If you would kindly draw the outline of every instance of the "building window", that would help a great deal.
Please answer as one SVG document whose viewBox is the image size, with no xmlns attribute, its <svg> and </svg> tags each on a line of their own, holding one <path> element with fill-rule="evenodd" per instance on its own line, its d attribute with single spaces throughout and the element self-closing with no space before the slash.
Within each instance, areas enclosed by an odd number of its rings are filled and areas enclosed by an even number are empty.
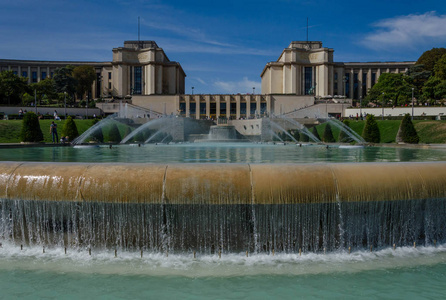
<svg viewBox="0 0 446 300">
<path fill-rule="evenodd" d="M 236 115 L 236 103 L 230 103 L 230 115 L 233 117 L 237 116 Z"/>
<path fill-rule="evenodd" d="M 373 72 L 371 75 L 371 86 L 373 87 L 375 85 L 376 81 L 376 73 Z"/>
<path fill-rule="evenodd" d="M 111 89 L 112 87 L 111 82 L 109 82 L 108 85 L 108 89 Z"/>
<path fill-rule="evenodd" d="M 250 113 L 251 115 L 255 115 L 256 114 L 257 104 L 256 102 L 251 102 L 250 105 Z"/>
<path fill-rule="evenodd" d="M 28 75 L 27 71 L 23 71 L 22 73 L 22 77 L 26 77 L 24 78 L 28 77 Z"/>
<path fill-rule="evenodd" d="M 260 105 L 260 114 L 263 115 L 263 114 L 267 113 L 267 106 L 265 102 L 261 102 Z"/>
<path fill-rule="evenodd" d="M 312 82 L 313 72 L 312 67 L 305 67 L 304 74 L 305 77 L 304 78 L 305 95 L 309 95 L 313 94 L 313 86 Z"/>
<path fill-rule="evenodd" d="M 200 102 L 200 106 L 199 104 L 200 110 L 200 115 L 205 116 L 206 116 L 206 103 L 204 102 Z"/>
<path fill-rule="evenodd" d="M 41 72 L 41 80 L 45 80 L 47 76 L 47 73 L 45 72 Z"/>
<path fill-rule="evenodd" d="M 180 114 L 181 116 L 185 116 L 186 112 L 186 103 L 184 102 L 180 102 L 179 111 L 180 109 Z"/>
<path fill-rule="evenodd" d="M 334 77 L 335 82 L 338 78 L 338 73 L 335 73 L 334 76 Z"/>
<path fill-rule="evenodd" d="M 134 94 L 138 95 L 142 94 L 142 67 L 140 66 L 138 67 L 134 67 L 134 86 L 132 94 Z M 111 74 L 110 72 L 109 74 Z"/>
<path fill-rule="evenodd" d="M 35 83 L 37 82 L 37 72 L 33 71 L 32 74 L 32 82 Z"/>
<path fill-rule="evenodd" d="M 362 98 L 364 98 L 366 96 L 367 92 L 367 73 L 363 73 L 362 80 Z"/>
<path fill-rule="evenodd" d="M 220 115 L 222 116 L 224 115 L 225 117 L 227 113 L 226 110 L 226 102 L 221 102 L 220 105 Z"/>
<path fill-rule="evenodd" d="M 346 98 L 350 98 L 350 73 L 345 73 L 344 78 L 344 94 Z"/>
<path fill-rule="evenodd" d="M 353 83 L 354 85 L 354 92 L 353 97 L 354 99 L 358 99 L 359 98 L 358 96 L 359 86 L 358 73 L 354 73 Z"/>
<path fill-rule="evenodd" d="M 111 79 L 112 77 L 112 73 L 110 71 L 108 74 L 108 79 Z"/>
<path fill-rule="evenodd" d="M 247 104 L 246 102 L 241 102 L 240 105 L 240 114 L 244 116 L 246 116 Z"/>
<path fill-rule="evenodd" d="M 190 107 L 189 112 L 190 110 L 190 115 L 196 115 L 196 102 L 190 102 L 190 106 L 189 104 Z"/>
</svg>

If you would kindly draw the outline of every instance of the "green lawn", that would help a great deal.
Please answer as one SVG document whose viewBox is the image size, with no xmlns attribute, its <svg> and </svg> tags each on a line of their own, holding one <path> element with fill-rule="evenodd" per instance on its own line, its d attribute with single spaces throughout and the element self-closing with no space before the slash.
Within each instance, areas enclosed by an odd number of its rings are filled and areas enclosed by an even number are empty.
<svg viewBox="0 0 446 300">
<path fill-rule="evenodd" d="M 23 120 L 0 120 L 0 143 L 20 143 L 20 133 L 22 126 Z M 40 127 L 44 136 L 44 142 L 49 143 L 51 142 L 51 135 L 49 131 L 50 125 L 53 120 L 49 119 L 49 120 L 39 120 Z M 93 120 L 75 120 L 75 121 L 79 134 L 81 134 L 87 130 L 93 123 Z M 62 131 L 65 120 L 55 121 L 58 126 L 59 139 L 62 135 Z"/>
</svg>

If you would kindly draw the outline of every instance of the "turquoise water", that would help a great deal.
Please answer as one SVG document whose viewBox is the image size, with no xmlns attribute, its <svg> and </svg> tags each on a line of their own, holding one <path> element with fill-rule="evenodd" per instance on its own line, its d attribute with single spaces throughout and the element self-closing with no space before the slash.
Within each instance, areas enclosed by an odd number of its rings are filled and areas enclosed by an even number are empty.
<svg viewBox="0 0 446 300">
<path fill-rule="evenodd" d="M 416 298 L 443 299 L 446 294 L 446 246 L 430 247 L 386 249 L 371 253 L 366 251 L 319 254 L 303 253 L 301 257 L 297 254 L 255 255 L 246 257 L 244 253 L 222 255 L 221 260 L 216 256 L 208 256 L 193 258 L 192 254 L 178 255 L 144 254 L 142 259 L 139 253 L 119 253 L 116 259 L 113 253 L 93 253 L 90 257 L 86 251 L 68 249 L 66 256 L 59 248 L 47 249 L 43 254 L 41 248 L 25 248 L 21 251 L 19 247 L 5 244 L 0 251 L 0 298 L 49 299 L 71 298 L 128 299 L 158 298 L 167 299 L 286 299 L 306 298 L 344 299 L 371 298 L 404 299 Z"/>
<path fill-rule="evenodd" d="M 239 143 L 235 144 L 200 144 L 157 145 L 149 144 L 138 147 L 138 145 L 123 145 L 110 148 L 106 146 L 90 148 L 57 147 L 53 148 L 45 147 L 5 149 L 0 149 L 0 161 L 29 161 L 52 162 L 111 162 L 148 163 L 207 163 L 211 162 L 218 163 L 313 163 L 336 162 L 388 162 L 411 161 L 446 161 L 446 148 L 440 149 L 430 149 L 395 147 L 340 148 L 336 146 L 331 146 L 327 149 L 325 145 L 305 145 L 301 147 L 297 145 L 282 145 Z"/>
<path fill-rule="evenodd" d="M 224 253 L 220 259 L 217 255 L 198 255 L 195 260 L 192 253 L 175 254 L 143 253 L 142 259 L 139 253 L 118 251 L 116 259 L 113 250 L 93 249 L 91 257 L 86 249 L 68 249 L 67 255 L 61 247 L 48 247 L 44 254 L 40 246 L 26 246 L 20 251 L 20 245 L 0 240 L 3 245 L 0 249 L 0 299 L 80 299 L 251 299 L 356 299 L 360 298 L 415 299 L 419 298 L 442 299 L 446 296 L 446 245 L 419 247 L 388 248 L 375 251 L 355 250 L 350 254 L 346 251 L 323 254 L 319 253 L 288 254 L 284 253 L 266 254 Z M 177 144 L 173 145 L 145 145 L 141 147 L 126 145 L 114 147 L 84 148 L 61 147 L 51 148 L 38 147 L 32 148 L 0 149 L 0 161 L 78 162 L 187 163 L 241 163 L 304 163 L 351 162 L 446 161 L 446 149 L 417 149 L 382 147 L 373 147 L 342 149 L 334 146 L 329 148 L 321 145 L 303 146 L 292 145 L 226 144 Z"/>
</svg>

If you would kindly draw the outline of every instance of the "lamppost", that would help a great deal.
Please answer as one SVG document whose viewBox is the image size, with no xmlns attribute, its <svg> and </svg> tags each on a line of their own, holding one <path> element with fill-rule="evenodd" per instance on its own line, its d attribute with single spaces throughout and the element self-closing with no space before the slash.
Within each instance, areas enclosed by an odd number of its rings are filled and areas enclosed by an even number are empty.
<svg viewBox="0 0 446 300">
<path fill-rule="evenodd" d="M 191 89 L 192 91 L 192 95 L 194 95 L 194 87 L 192 85 Z"/>
<path fill-rule="evenodd" d="M 64 111 L 65 119 L 67 117 L 66 108 L 66 91 L 64 91 Z"/>
<path fill-rule="evenodd" d="M 255 87 L 253 87 L 253 95 L 255 95 Z"/>
<path fill-rule="evenodd" d="M 411 118 L 413 122 L 414 114 L 414 89 L 412 86 L 412 118 Z"/>
<path fill-rule="evenodd" d="M 382 120 L 384 120 L 384 94 L 386 93 L 382 92 Z"/>
<path fill-rule="evenodd" d="M 344 99 L 346 99 L 346 86 L 347 78 L 344 74 L 343 78 L 344 88 Z"/>
</svg>

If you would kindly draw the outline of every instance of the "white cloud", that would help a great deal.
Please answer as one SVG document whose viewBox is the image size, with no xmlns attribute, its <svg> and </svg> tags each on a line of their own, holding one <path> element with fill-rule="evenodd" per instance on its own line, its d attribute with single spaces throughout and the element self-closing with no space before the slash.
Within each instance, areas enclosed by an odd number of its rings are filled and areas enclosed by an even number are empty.
<svg viewBox="0 0 446 300">
<path fill-rule="evenodd" d="M 446 15 L 439 15 L 434 11 L 433 11 L 422 14 L 413 14 L 405 16 L 399 16 L 394 18 L 381 20 L 372 25 L 377 28 L 376 31 L 369 34 L 361 41 L 361 44 L 369 48 L 377 50 L 388 50 L 404 48 L 405 47 L 414 48 L 421 43 L 435 42 L 437 44 L 446 41 Z"/>
<path fill-rule="evenodd" d="M 255 92 L 260 94 L 261 90 L 261 82 L 254 81 L 250 80 L 246 77 L 242 77 L 244 78 L 240 81 L 217 81 L 213 84 L 218 90 L 218 92 L 233 94 L 238 93 L 252 93 L 253 89 L 254 86 L 255 88 Z"/>
</svg>

